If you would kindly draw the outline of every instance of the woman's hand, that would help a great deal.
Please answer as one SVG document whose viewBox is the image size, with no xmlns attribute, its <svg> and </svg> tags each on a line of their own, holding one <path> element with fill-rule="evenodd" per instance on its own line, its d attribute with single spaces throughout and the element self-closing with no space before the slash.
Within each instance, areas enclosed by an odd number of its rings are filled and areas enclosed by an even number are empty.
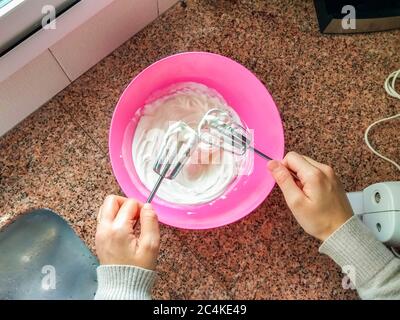
<svg viewBox="0 0 400 320">
<path fill-rule="evenodd" d="M 351 207 L 343 188 L 340 182 L 337 178 L 332 168 L 326 165 L 315 161 L 305 156 L 300 155 L 294 152 L 289 152 L 281 162 L 275 161 L 269 161 L 268 167 L 283 193 L 288 206 L 299 223 L 307 233 L 323 241 L 327 239 L 330 235 L 350 218 L 353 214 Z M 300 183 L 295 181 L 289 171 L 288 168 L 295 172 L 300 179 Z"/>
<path fill-rule="evenodd" d="M 96 235 L 96 250 L 101 265 L 128 265 L 137 266 L 145 269 L 154 270 L 156 266 L 159 250 L 160 236 L 157 216 L 150 204 L 145 204 L 144 206 L 135 200 L 113 195 L 109 195 L 105 200 L 98 213 L 98 223 Z M 140 237 L 138 239 L 134 234 L 134 227 L 139 218 L 141 227 Z"/>
</svg>

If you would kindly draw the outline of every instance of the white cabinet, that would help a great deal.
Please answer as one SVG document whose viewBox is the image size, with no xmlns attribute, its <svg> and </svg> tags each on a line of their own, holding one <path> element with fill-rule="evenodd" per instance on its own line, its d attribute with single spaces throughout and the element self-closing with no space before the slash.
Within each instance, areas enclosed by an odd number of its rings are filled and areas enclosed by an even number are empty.
<svg viewBox="0 0 400 320">
<path fill-rule="evenodd" d="M 41 30 L 37 32 L 0 58 L 0 136 L 10 129 L 68 85 L 86 71 L 112 52 L 139 31 L 158 17 L 158 0 L 85 0 L 79 2 L 56 20 L 56 30 Z"/>
<path fill-rule="evenodd" d="M 26 65 L 7 79 L 0 83 L 0 136 L 2 135 L 39 107 L 50 99 L 69 84 L 70 82 L 56 61 L 48 50 L 46 51 Z"/>
<path fill-rule="evenodd" d="M 180 0 L 158 0 L 158 6 L 160 16 L 162 14 L 179 1 Z"/>
<path fill-rule="evenodd" d="M 157 0 L 115 0 L 106 8 L 69 34 L 54 45 L 50 49 L 66 73 L 70 80 L 74 80 L 126 41 L 152 21 L 156 19 L 158 15 L 157 6 Z"/>
</svg>

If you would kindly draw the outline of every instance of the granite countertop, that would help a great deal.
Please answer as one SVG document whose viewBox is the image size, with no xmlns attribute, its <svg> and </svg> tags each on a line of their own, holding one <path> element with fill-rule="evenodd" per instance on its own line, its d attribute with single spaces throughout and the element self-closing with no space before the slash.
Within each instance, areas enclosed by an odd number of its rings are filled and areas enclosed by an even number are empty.
<svg viewBox="0 0 400 320">
<path fill-rule="evenodd" d="M 222 54 L 237 60 L 255 73 L 271 92 L 281 113 L 285 130 L 286 149 L 300 152 L 333 166 L 348 191 L 359 190 L 375 182 L 400 179 L 394 167 L 373 155 L 363 143 L 364 129 L 375 120 L 399 112 L 400 103 L 384 93 L 383 82 L 389 73 L 400 68 L 400 30 L 387 32 L 346 36 L 320 35 L 312 1 L 189 0 L 185 9 L 178 4 L 79 78 L 45 105 L 0 139 L 0 226 L 4 226 L 19 214 L 34 208 L 47 207 L 62 215 L 93 250 L 97 210 L 108 193 L 122 194 L 112 174 L 108 156 L 108 128 L 114 107 L 125 86 L 146 66 L 167 55 L 185 51 L 208 51 Z M 205 298 L 266 299 L 353 299 L 357 297 L 354 291 L 341 289 L 341 271 L 329 258 L 318 254 L 319 242 L 306 235 L 298 225 L 287 208 L 279 190 L 275 188 L 262 205 L 246 218 L 238 222 L 218 229 L 206 231 L 187 231 L 161 226 L 162 242 L 158 268 L 159 279 L 154 290 L 155 298 L 201 299 Z M 400 160 L 399 144 L 392 137 L 399 132 L 400 120 L 377 127 L 371 134 L 371 140 L 383 153 Z"/>
</svg>

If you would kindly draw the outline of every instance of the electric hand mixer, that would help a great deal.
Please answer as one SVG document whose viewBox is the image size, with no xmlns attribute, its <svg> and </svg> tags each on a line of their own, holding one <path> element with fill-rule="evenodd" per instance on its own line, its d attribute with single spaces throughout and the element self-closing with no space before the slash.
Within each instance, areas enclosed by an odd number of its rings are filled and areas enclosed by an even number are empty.
<svg viewBox="0 0 400 320">
<path fill-rule="evenodd" d="M 264 153 L 258 150 L 251 145 L 252 138 L 249 131 L 247 130 L 235 120 L 235 118 L 229 111 L 216 108 L 212 108 L 206 113 L 199 124 L 198 129 L 198 134 L 201 140 L 202 141 L 211 145 L 239 155 L 244 155 L 248 149 L 252 150 L 255 153 L 268 161 L 273 159 Z M 300 180 L 293 171 L 289 170 L 292 176 L 298 181 Z"/>
<path fill-rule="evenodd" d="M 172 180 L 176 177 L 181 170 L 195 148 L 198 141 L 197 133 L 184 122 L 180 121 L 171 125 L 168 129 L 164 137 L 163 143 L 156 162 L 153 167 L 153 169 L 159 176 L 157 181 L 146 202 L 150 204 L 164 178 Z"/>
</svg>

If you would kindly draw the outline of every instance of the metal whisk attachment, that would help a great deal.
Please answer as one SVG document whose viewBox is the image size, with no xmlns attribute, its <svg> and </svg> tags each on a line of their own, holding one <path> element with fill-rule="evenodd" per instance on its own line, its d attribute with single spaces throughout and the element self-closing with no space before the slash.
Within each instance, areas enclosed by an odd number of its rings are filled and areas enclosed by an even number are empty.
<svg viewBox="0 0 400 320">
<path fill-rule="evenodd" d="M 248 131 L 234 120 L 233 116 L 229 111 L 218 109 L 210 109 L 203 117 L 198 127 L 198 134 L 201 141 L 215 147 L 220 148 L 235 154 L 244 155 L 251 144 L 251 137 Z"/>
<path fill-rule="evenodd" d="M 165 134 L 161 149 L 158 155 L 157 160 L 152 168 L 159 176 L 157 181 L 146 202 L 150 204 L 163 180 L 165 178 L 173 180 L 179 173 L 195 148 L 198 142 L 198 137 L 196 131 L 194 130 L 185 123 L 180 121 L 170 126 Z"/>
<path fill-rule="evenodd" d="M 238 123 L 233 115 L 229 111 L 216 108 L 209 110 L 204 116 L 198 126 L 198 134 L 201 141 L 210 145 L 221 148 L 232 153 L 240 155 L 244 155 L 249 148 L 251 150 L 266 160 L 273 160 L 271 157 L 251 146 L 252 137 L 249 131 Z M 292 176 L 297 180 L 300 180 L 295 173 L 291 171 Z"/>
</svg>

